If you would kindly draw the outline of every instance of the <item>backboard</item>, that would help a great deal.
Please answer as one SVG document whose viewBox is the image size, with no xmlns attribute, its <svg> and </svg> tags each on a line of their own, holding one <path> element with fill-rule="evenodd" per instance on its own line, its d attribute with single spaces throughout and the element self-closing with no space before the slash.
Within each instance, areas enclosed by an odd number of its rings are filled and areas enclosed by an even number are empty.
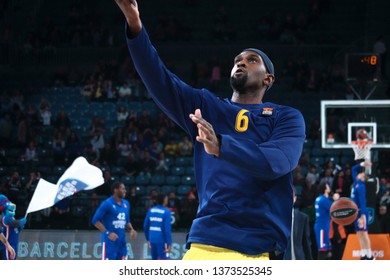
<svg viewBox="0 0 390 280">
<path fill-rule="evenodd" d="M 356 133 L 360 129 L 364 129 L 367 133 L 368 139 L 373 141 L 372 148 L 390 148 L 390 100 L 322 100 L 321 105 L 321 147 L 327 149 L 338 149 L 351 148 L 351 142 L 357 139 Z"/>
</svg>

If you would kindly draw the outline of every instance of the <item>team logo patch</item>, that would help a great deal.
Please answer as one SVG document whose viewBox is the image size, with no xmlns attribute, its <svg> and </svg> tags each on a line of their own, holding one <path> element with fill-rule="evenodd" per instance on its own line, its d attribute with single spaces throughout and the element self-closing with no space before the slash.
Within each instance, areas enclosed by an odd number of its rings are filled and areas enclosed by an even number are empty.
<svg viewBox="0 0 390 280">
<path fill-rule="evenodd" d="M 263 108 L 262 115 L 269 116 L 271 116 L 273 113 L 273 108 Z"/>
</svg>

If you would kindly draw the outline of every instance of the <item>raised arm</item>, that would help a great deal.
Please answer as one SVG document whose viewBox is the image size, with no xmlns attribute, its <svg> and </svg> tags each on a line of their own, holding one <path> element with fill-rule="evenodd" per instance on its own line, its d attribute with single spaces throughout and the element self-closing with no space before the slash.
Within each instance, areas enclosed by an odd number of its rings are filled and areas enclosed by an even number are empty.
<svg viewBox="0 0 390 280">
<path fill-rule="evenodd" d="M 127 22 L 131 36 L 134 37 L 138 35 L 141 32 L 142 28 L 142 23 L 140 17 L 138 8 L 138 4 L 136 0 L 115 0 L 115 1 L 121 10 Z"/>
</svg>

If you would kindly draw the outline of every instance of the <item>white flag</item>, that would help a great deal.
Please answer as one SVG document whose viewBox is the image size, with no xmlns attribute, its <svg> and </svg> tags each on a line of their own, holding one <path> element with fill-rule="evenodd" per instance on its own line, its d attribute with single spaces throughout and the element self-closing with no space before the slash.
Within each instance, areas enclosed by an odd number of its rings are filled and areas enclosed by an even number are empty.
<svg viewBox="0 0 390 280">
<path fill-rule="evenodd" d="M 39 181 L 35 191 L 28 207 L 26 214 L 44 209 L 52 206 L 61 200 L 76 193 L 76 192 L 84 190 L 90 190 L 96 188 L 104 183 L 103 173 L 99 168 L 88 163 L 86 159 L 82 157 L 78 157 L 60 178 L 56 184 L 48 182 L 41 178 Z"/>
</svg>

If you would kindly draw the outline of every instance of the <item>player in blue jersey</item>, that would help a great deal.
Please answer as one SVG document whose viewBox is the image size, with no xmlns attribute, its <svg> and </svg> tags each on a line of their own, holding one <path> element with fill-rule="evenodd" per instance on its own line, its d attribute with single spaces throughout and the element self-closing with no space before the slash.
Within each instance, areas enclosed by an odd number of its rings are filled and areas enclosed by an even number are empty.
<svg viewBox="0 0 390 280">
<path fill-rule="evenodd" d="M 354 224 L 355 231 L 360 245 L 360 254 L 362 260 L 374 260 L 372 253 L 371 247 L 371 243 L 368 234 L 368 229 L 367 225 L 368 217 L 368 212 L 366 208 L 366 184 L 367 176 L 364 172 L 364 166 L 372 166 L 371 162 L 365 161 L 364 162 L 357 164 L 352 167 L 352 177 L 354 181 L 353 187 L 351 193 L 351 198 L 356 204 L 358 208 L 358 214 Z"/>
<path fill-rule="evenodd" d="M 145 218 L 143 227 L 145 236 L 151 250 L 151 256 L 152 260 L 160 260 L 169 259 L 169 253 L 172 247 L 171 226 L 171 211 L 166 207 L 168 203 L 168 196 L 165 194 L 159 194 L 157 198 L 157 205 L 148 210 L 147 214 Z"/>
<path fill-rule="evenodd" d="M 0 260 L 4 259 L 7 254 L 12 260 L 16 257 L 16 253 L 13 247 L 11 246 L 3 232 L 4 230 L 2 224 L 2 222 L 6 204 L 9 202 L 8 198 L 4 195 L 0 194 L 0 244 Z"/>
<path fill-rule="evenodd" d="M 1 244 L 0 247 L 0 255 L 3 255 L 1 259 L 8 260 L 13 260 L 17 258 L 17 252 L 19 240 L 19 234 L 23 229 L 26 223 L 26 218 L 18 219 L 20 220 L 15 219 L 16 205 L 9 201 L 5 205 L 2 219 L 1 220 L 1 225 L 3 228 L 3 233 L 5 237 L 9 243 L 15 251 L 15 255 L 10 253 L 5 250 L 5 246 Z"/>
<path fill-rule="evenodd" d="M 320 184 L 318 191 L 319 195 L 315 201 L 315 208 L 316 218 L 314 228 L 315 233 L 318 252 L 317 259 L 322 260 L 327 259 L 331 259 L 332 255 L 331 252 L 330 229 L 331 220 L 330 213 L 330 208 L 332 204 L 332 201 L 329 196 L 331 192 L 331 188 L 329 184 L 325 182 Z M 333 199 L 335 200 L 339 198 L 339 194 L 334 194 Z"/>
<path fill-rule="evenodd" d="M 130 205 L 128 201 L 124 199 L 126 192 L 124 184 L 120 182 L 114 182 L 111 187 L 112 196 L 103 201 L 96 211 L 93 217 L 92 222 L 93 225 L 100 230 L 102 237 L 102 259 L 107 260 L 122 260 L 127 259 L 128 251 L 127 253 L 126 236 L 126 230 L 129 230 L 131 239 L 136 237 L 137 233 L 132 226 L 130 220 Z"/>
<path fill-rule="evenodd" d="M 115 0 L 126 19 L 126 36 L 128 48 L 135 67 L 152 98 L 163 112 L 189 134 L 194 146 L 194 170 L 199 201 L 197 215 L 191 226 L 188 240 L 190 247 L 183 259 L 268 259 L 268 252 L 275 251 L 284 252 L 291 230 L 291 213 L 293 205 L 292 174 L 300 157 L 305 136 L 305 124 L 301 113 L 292 108 L 262 101 L 265 92 L 270 89 L 275 79 L 273 63 L 264 52 L 252 48 L 243 50 L 235 57 L 231 74 L 232 98 L 220 99 L 208 90 L 192 88 L 167 69 L 159 57 L 157 52 L 151 43 L 139 16 L 138 3 L 134 0 Z"/>
</svg>

